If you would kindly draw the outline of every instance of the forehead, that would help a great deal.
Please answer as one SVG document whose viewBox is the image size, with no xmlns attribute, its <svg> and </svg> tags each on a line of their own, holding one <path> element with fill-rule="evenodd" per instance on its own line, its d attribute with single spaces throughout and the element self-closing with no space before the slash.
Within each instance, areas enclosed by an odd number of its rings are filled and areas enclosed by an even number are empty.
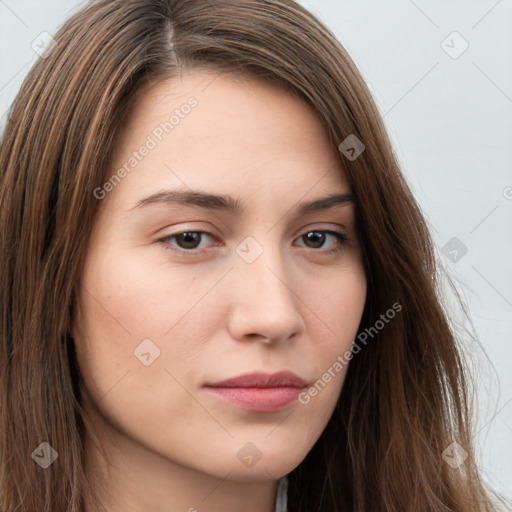
<svg viewBox="0 0 512 512">
<path fill-rule="evenodd" d="M 348 192 L 350 188 L 342 168 L 337 152 L 330 143 L 328 135 L 315 112 L 305 101 L 283 88 L 260 80 L 208 71 L 190 70 L 169 79 L 141 89 L 135 98 L 120 138 L 110 171 L 114 173 L 124 167 L 126 177 L 115 188 L 113 195 L 128 194 L 134 199 L 144 193 L 154 193 L 156 186 L 168 188 L 185 187 L 196 189 L 208 185 L 208 191 L 221 193 L 254 192 L 263 188 L 284 193 L 303 194 L 317 186 L 315 192 L 341 190 Z"/>
</svg>

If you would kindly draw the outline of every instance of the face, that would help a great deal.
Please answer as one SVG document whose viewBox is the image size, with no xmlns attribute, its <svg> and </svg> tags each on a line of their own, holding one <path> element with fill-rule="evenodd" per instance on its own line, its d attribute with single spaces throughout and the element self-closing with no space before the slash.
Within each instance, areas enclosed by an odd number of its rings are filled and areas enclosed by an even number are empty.
<svg viewBox="0 0 512 512">
<path fill-rule="evenodd" d="M 350 186 L 320 122 L 306 103 L 276 86 L 248 79 L 195 70 L 140 91 L 113 157 L 112 178 L 95 194 L 100 204 L 81 277 L 73 333 L 82 376 L 85 407 L 94 425 L 117 442 L 136 445 L 170 464 L 224 478 L 227 473 L 239 481 L 276 479 L 296 468 L 323 432 L 339 397 L 346 371 L 334 365 L 355 340 L 365 301 L 366 284 L 359 243 L 356 236 L 354 203 L 349 200 Z M 255 373 L 271 374 L 293 372 L 274 381 L 262 378 L 218 385 L 227 379 Z M 323 384 L 311 393 L 305 393 L 321 379 Z M 316 201 L 335 195 L 328 203 Z"/>
</svg>

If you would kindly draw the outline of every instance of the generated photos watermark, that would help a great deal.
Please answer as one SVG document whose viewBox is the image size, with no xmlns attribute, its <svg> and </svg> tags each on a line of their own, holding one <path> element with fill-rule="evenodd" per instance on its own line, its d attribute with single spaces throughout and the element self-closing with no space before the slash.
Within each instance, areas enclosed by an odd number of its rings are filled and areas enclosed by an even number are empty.
<svg viewBox="0 0 512 512">
<path fill-rule="evenodd" d="M 178 108 L 174 109 L 174 114 L 169 117 L 169 119 L 157 125 L 147 137 L 145 141 L 125 162 L 102 186 L 95 189 L 93 194 L 96 199 L 101 200 L 105 198 L 108 192 L 112 191 L 118 183 L 130 173 L 145 157 L 149 155 L 152 150 L 155 149 L 165 136 L 172 132 L 181 122 L 186 116 L 190 114 L 193 108 L 197 107 L 198 101 L 195 97 L 190 96 L 187 101 Z"/>
<path fill-rule="evenodd" d="M 373 326 L 366 328 L 357 336 L 352 345 L 352 348 L 343 354 L 338 356 L 336 361 L 329 367 L 315 383 L 306 390 L 302 391 L 298 398 L 299 402 L 304 405 L 308 404 L 311 400 L 311 398 L 317 396 L 319 392 L 323 390 L 330 381 L 334 378 L 347 366 L 354 355 L 360 352 L 362 348 L 357 342 L 367 345 L 369 335 L 372 339 L 402 310 L 402 305 L 396 301 L 385 313 L 380 315 L 380 319 L 375 322 Z"/>
</svg>

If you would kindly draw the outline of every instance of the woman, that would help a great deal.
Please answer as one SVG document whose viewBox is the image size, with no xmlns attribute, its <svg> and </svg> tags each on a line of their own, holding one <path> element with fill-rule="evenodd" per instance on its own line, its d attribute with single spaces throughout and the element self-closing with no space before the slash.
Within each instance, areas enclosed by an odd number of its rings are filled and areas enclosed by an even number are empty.
<svg viewBox="0 0 512 512">
<path fill-rule="evenodd" d="M 400 172 L 379 113 L 355 65 L 330 32 L 308 12 L 290 0 L 101 0 L 92 2 L 66 23 L 26 80 L 14 104 L 3 136 L 0 159 L 2 301 L 1 346 L 1 509 L 5 511 L 269 511 L 487 511 L 496 510 L 481 481 L 472 448 L 466 370 L 436 291 L 437 270 L 427 226 Z"/>
</svg>

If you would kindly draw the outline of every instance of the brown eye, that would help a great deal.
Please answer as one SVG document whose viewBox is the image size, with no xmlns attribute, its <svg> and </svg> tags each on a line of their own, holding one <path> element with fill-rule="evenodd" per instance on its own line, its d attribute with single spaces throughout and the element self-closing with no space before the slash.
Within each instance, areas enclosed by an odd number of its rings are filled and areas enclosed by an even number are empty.
<svg viewBox="0 0 512 512">
<path fill-rule="evenodd" d="M 314 249 L 321 249 L 324 245 L 329 239 L 328 237 L 334 237 L 335 239 L 334 247 L 326 249 L 326 253 L 340 249 L 348 238 L 345 234 L 337 231 L 329 230 L 313 230 L 306 233 L 299 238 L 305 242 L 306 247 Z"/>
<path fill-rule="evenodd" d="M 169 246 L 168 248 L 184 252 L 190 251 L 191 252 L 201 252 L 207 245 L 200 246 L 205 237 L 213 238 L 213 236 L 208 233 L 200 231 L 187 231 L 185 232 L 177 233 L 160 239 L 159 241 Z"/>
<path fill-rule="evenodd" d="M 318 231 L 312 231 L 302 236 L 303 240 L 310 244 L 309 247 L 314 248 L 321 248 L 325 242 L 326 237 L 326 233 Z"/>
<path fill-rule="evenodd" d="M 177 244 L 180 248 L 187 249 L 195 249 L 199 244 L 201 240 L 201 233 L 197 232 L 185 232 L 175 236 Z"/>
</svg>

